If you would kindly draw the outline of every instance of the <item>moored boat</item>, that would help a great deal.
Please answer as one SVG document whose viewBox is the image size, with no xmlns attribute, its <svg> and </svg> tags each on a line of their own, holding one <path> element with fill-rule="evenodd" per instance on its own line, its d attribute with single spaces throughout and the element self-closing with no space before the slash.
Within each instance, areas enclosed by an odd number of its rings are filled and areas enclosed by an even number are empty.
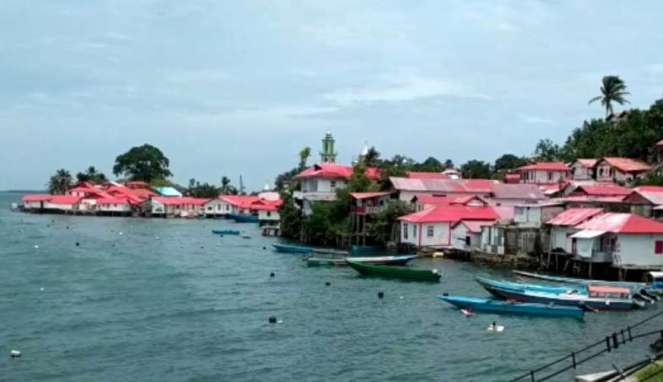
<svg viewBox="0 0 663 382">
<path fill-rule="evenodd" d="M 517 303 L 486 299 L 467 297 L 443 295 L 438 298 L 460 309 L 476 312 L 519 314 L 543 316 L 584 318 L 585 311 L 579 307 L 567 306 L 547 305 L 535 303 Z"/>
<path fill-rule="evenodd" d="M 625 288 L 615 288 L 595 286 L 589 286 L 587 294 L 570 293 L 566 294 L 554 294 L 531 291 L 523 291 L 493 287 L 491 293 L 498 293 L 503 299 L 523 302 L 585 307 L 594 310 L 620 310 L 625 311 L 630 310 L 644 306 L 643 302 L 635 300 L 631 297 L 630 290 Z"/>
<path fill-rule="evenodd" d="M 239 235 L 241 231 L 237 230 L 213 230 L 211 231 L 213 234 L 224 235 Z"/>
<path fill-rule="evenodd" d="M 539 292 L 558 295 L 563 294 L 575 293 L 580 294 L 587 294 L 587 287 L 582 285 L 558 286 L 543 285 L 533 284 L 519 283 L 501 280 L 495 280 L 482 277 L 477 277 L 475 280 L 489 292 L 499 298 L 503 298 L 500 294 L 493 291 L 492 288 L 498 288 L 522 291 L 528 291 Z"/>
<path fill-rule="evenodd" d="M 417 255 L 395 255 L 393 256 L 382 256 L 360 257 L 348 257 L 349 260 L 378 265 L 404 265 L 410 261 L 418 257 Z M 309 266 L 320 266 L 324 265 L 333 266 L 343 266 L 347 265 L 345 261 L 346 257 L 342 257 L 332 256 L 328 257 L 320 256 L 313 256 L 306 259 Z"/>
<path fill-rule="evenodd" d="M 272 244 L 273 248 L 278 252 L 286 253 L 305 254 L 309 254 L 313 252 L 312 248 L 300 246 L 283 244 Z"/>
<path fill-rule="evenodd" d="M 228 217 L 232 219 L 237 223 L 258 223 L 259 219 L 258 220 L 258 216 L 254 215 L 246 214 L 229 214 Z"/>
<path fill-rule="evenodd" d="M 399 279 L 415 281 L 419 281 L 438 282 L 441 276 L 441 274 L 436 270 L 410 268 L 406 267 L 370 264 L 360 261 L 352 260 L 348 258 L 345 260 L 348 265 L 364 276 L 370 276 L 394 279 Z"/>
<path fill-rule="evenodd" d="M 521 277 L 547 281 L 566 284 L 587 285 L 612 287 L 623 288 L 627 288 L 634 292 L 639 292 L 643 290 L 648 291 L 655 289 L 646 283 L 628 282 L 621 282 L 598 280 L 590 280 L 564 277 L 548 275 L 544 274 L 527 272 L 514 270 L 514 274 Z"/>
</svg>

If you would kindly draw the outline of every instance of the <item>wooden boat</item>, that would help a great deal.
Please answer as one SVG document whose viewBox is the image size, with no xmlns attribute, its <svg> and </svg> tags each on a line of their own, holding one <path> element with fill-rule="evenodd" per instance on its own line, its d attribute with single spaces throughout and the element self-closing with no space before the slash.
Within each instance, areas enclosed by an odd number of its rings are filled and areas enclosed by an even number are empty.
<svg viewBox="0 0 663 382">
<path fill-rule="evenodd" d="M 418 257 L 417 255 L 396 255 L 392 256 L 382 256 L 360 257 L 348 257 L 347 259 L 375 265 L 404 265 L 410 261 Z M 313 256 L 306 259 L 308 265 L 313 266 L 319 266 L 323 265 L 334 266 L 346 266 L 346 257 L 340 257 L 334 256 L 330 257 L 318 256 Z"/>
<path fill-rule="evenodd" d="M 535 303 L 520 303 L 508 302 L 488 299 L 444 295 L 437 298 L 466 311 L 495 313 L 518 314 L 559 317 L 566 317 L 583 318 L 585 313 L 583 309 L 577 307 L 569 306 L 546 305 Z"/>
<path fill-rule="evenodd" d="M 532 284 L 519 283 L 500 280 L 494 280 L 481 277 L 477 277 L 475 280 L 489 292 L 495 296 L 495 297 L 502 298 L 501 294 L 493 292 L 492 288 L 499 288 L 520 291 L 528 291 L 539 292 L 558 295 L 563 294 L 575 293 L 580 294 L 587 294 L 587 287 L 582 285 L 566 286 L 556 286 Z"/>
<path fill-rule="evenodd" d="M 278 252 L 286 253 L 305 254 L 309 254 L 313 252 L 312 248 L 300 246 L 291 245 L 283 244 L 272 244 L 273 248 Z"/>
<path fill-rule="evenodd" d="M 623 288 L 627 288 L 634 292 L 639 292 L 642 290 L 646 290 L 651 288 L 650 286 L 644 283 L 630 282 L 620 282 L 597 280 L 590 280 L 555 276 L 521 271 L 513 271 L 517 276 L 547 281 L 552 282 L 568 284 L 601 286 Z"/>
<path fill-rule="evenodd" d="M 625 288 L 615 288 L 595 286 L 588 286 L 588 294 L 579 294 L 575 293 L 563 294 L 554 294 L 530 291 L 522 291 L 492 287 L 491 293 L 498 293 L 503 299 L 523 302 L 571 306 L 577 306 L 594 310 L 617 310 L 626 311 L 645 306 L 643 302 L 635 300 L 631 297 L 630 290 Z"/>
<path fill-rule="evenodd" d="M 361 257 L 377 255 L 376 256 L 384 254 L 386 252 L 384 247 L 378 246 L 364 246 L 354 245 L 350 247 L 349 256 L 363 256 Z"/>
<path fill-rule="evenodd" d="M 238 230 L 213 230 L 211 231 L 213 234 L 224 235 L 240 235 L 240 231 Z"/>
<path fill-rule="evenodd" d="M 258 216 L 247 214 L 228 214 L 229 218 L 233 219 L 236 223 L 258 223 Z"/>
<path fill-rule="evenodd" d="M 364 276 L 371 276 L 394 279 L 399 279 L 415 281 L 419 281 L 438 282 L 441 276 L 438 270 L 418 269 L 405 267 L 369 264 L 361 261 L 352 260 L 348 258 L 345 260 L 348 265 Z"/>
</svg>

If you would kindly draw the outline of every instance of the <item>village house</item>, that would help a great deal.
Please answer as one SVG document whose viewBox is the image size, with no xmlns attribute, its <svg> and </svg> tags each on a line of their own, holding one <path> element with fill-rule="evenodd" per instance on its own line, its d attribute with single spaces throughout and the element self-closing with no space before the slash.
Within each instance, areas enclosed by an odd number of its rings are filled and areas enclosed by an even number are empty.
<svg viewBox="0 0 663 382">
<path fill-rule="evenodd" d="M 663 218 L 663 187 L 655 186 L 640 186 L 633 189 L 629 195 L 624 198 L 624 202 L 631 206 L 630 207 L 631 213 L 646 217 L 652 217 L 658 219 Z"/>
<path fill-rule="evenodd" d="M 255 211 L 250 208 L 252 204 L 259 201 L 261 199 L 257 196 L 241 195 L 221 195 L 217 198 L 221 201 L 221 210 L 226 212 L 222 214 L 224 215 L 235 214 L 233 215 L 245 214 L 247 215 L 254 214 Z"/>
<path fill-rule="evenodd" d="M 554 252 L 562 251 L 567 254 L 573 254 L 575 241 L 570 237 L 578 231 L 575 227 L 580 224 L 603 212 L 601 208 L 571 208 L 559 214 L 547 222 L 550 227 L 550 251 Z"/>
<path fill-rule="evenodd" d="M 564 204 L 552 201 L 538 204 L 526 204 L 514 206 L 514 223 L 520 228 L 540 228 L 545 223 L 565 210 Z"/>
<path fill-rule="evenodd" d="M 495 220 L 460 220 L 452 224 L 452 247 L 455 249 L 469 252 L 474 250 L 480 248 L 481 244 L 482 229 L 485 227 L 489 227 L 495 225 Z"/>
<path fill-rule="evenodd" d="M 398 195 L 398 199 L 405 202 L 411 202 L 416 195 L 445 197 L 474 196 L 488 197 L 492 191 L 495 184 L 501 183 L 497 180 L 475 179 L 461 179 L 457 180 L 445 179 L 415 179 L 399 177 L 389 177 L 392 188 Z"/>
<path fill-rule="evenodd" d="M 440 196 L 418 195 L 413 198 L 411 202 L 415 211 L 421 211 L 430 208 L 442 205 L 460 206 L 483 207 L 488 206 L 488 202 L 482 198 L 476 195 L 468 196 Z"/>
<path fill-rule="evenodd" d="M 445 247 L 449 248 L 453 247 L 452 234 L 451 228 L 453 224 L 463 220 L 468 221 L 481 221 L 488 222 L 498 220 L 500 215 L 491 207 L 440 206 L 432 208 L 399 217 L 401 228 L 400 242 L 412 244 L 417 247 Z"/>
<path fill-rule="evenodd" d="M 492 185 L 492 190 L 487 199 L 490 205 L 501 206 L 511 206 L 521 204 L 536 204 L 547 199 L 545 195 L 537 185 L 531 184 L 504 184 L 498 183 Z"/>
<path fill-rule="evenodd" d="M 620 270 L 620 279 L 625 279 L 627 270 L 657 270 L 663 268 L 663 223 L 632 214 L 622 213 L 606 213 L 594 217 L 576 227 L 579 231 L 570 237 L 576 240 L 575 253 L 579 259 L 590 264 L 589 271 L 589 277 L 591 277 L 591 263 L 607 264 Z"/>
<path fill-rule="evenodd" d="M 280 216 L 278 210 L 282 203 L 280 200 L 272 201 L 263 199 L 259 199 L 250 205 L 250 209 L 253 213 L 257 211 L 258 217 L 259 226 L 267 226 L 265 225 L 277 226 L 280 221 Z"/>
<path fill-rule="evenodd" d="M 579 185 L 567 196 L 572 198 L 576 197 L 580 197 L 588 199 L 597 198 L 609 198 L 614 197 L 620 200 L 631 193 L 631 189 L 620 186 L 616 184 L 606 184 L 596 183 L 598 184 L 586 185 Z"/>
<path fill-rule="evenodd" d="M 569 178 L 571 174 L 571 168 L 561 162 L 540 162 L 521 167 L 516 169 L 516 173 L 519 174 L 521 183 L 526 183 L 542 185 L 560 183 Z"/>
<path fill-rule="evenodd" d="M 147 202 L 151 207 L 150 211 L 152 216 L 165 217 L 198 217 L 204 215 L 204 207 L 208 200 L 208 199 L 185 197 L 154 197 Z"/>
<path fill-rule="evenodd" d="M 577 159 L 571 166 L 572 178 L 579 181 L 586 180 L 591 180 L 596 178 L 595 171 L 595 167 L 597 163 L 597 159 Z"/>
<path fill-rule="evenodd" d="M 370 228 L 373 223 L 373 216 L 385 212 L 390 205 L 396 201 L 391 197 L 395 194 L 391 192 L 358 192 L 350 194 L 354 202 L 351 208 L 351 213 L 353 226 L 352 243 L 365 246 L 372 243 L 375 238 L 370 235 Z"/>
<path fill-rule="evenodd" d="M 128 199 L 115 197 L 109 198 L 100 198 L 96 200 L 95 209 L 98 214 L 102 215 L 123 216 L 129 216 L 132 212 L 132 206 Z"/>
<path fill-rule="evenodd" d="M 639 160 L 627 158 L 606 157 L 597 161 L 596 166 L 596 180 L 600 182 L 615 182 L 621 184 L 630 183 L 642 177 L 651 170 L 651 166 Z"/>
</svg>

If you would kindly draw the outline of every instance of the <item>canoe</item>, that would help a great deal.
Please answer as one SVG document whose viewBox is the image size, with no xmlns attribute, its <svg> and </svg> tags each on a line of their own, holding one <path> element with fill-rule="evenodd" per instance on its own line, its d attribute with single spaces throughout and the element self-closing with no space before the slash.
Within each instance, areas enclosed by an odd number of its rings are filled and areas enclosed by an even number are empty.
<svg viewBox="0 0 663 382">
<path fill-rule="evenodd" d="M 494 300 L 468 297 L 452 296 L 445 295 L 443 296 L 438 296 L 438 298 L 460 309 L 466 309 L 477 312 L 519 314 L 558 317 L 565 317 L 584 318 L 585 311 L 577 307 L 567 306 L 547 305 L 535 303 L 517 303 Z"/>
<path fill-rule="evenodd" d="M 481 277 L 477 277 L 475 280 L 489 292 L 499 299 L 503 297 L 498 293 L 496 293 L 491 289 L 496 287 L 499 288 L 520 291 L 528 291 L 539 292 L 557 295 L 562 294 L 576 293 L 577 294 L 587 294 L 587 287 L 582 285 L 572 286 L 556 286 L 532 284 L 519 283 L 500 280 L 494 280 Z"/>
<path fill-rule="evenodd" d="M 260 220 L 258 220 L 258 216 L 246 214 L 228 214 L 229 218 L 233 219 L 236 223 L 256 223 Z"/>
<path fill-rule="evenodd" d="M 379 265 L 404 265 L 410 261 L 418 257 L 417 255 L 396 255 L 394 256 L 382 256 L 360 257 L 349 257 L 348 259 L 365 263 Z M 335 257 L 313 256 L 306 259 L 308 266 L 343 266 L 347 265 L 345 261 L 347 257 Z"/>
<path fill-rule="evenodd" d="M 312 253 L 312 248 L 292 245 L 282 244 L 272 244 L 273 247 L 277 252 L 288 253 L 304 254 L 308 254 Z"/>
<path fill-rule="evenodd" d="M 630 282 L 620 282 L 597 280 L 590 280 L 555 276 L 514 270 L 513 273 L 521 277 L 529 278 L 547 281 L 567 284 L 586 285 L 590 285 L 612 287 L 619 287 L 631 289 L 632 291 L 637 292 L 643 289 L 646 290 L 651 287 L 644 283 Z"/>
<path fill-rule="evenodd" d="M 594 310 L 614 310 L 627 311 L 644 306 L 644 303 L 635 300 L 631 298 L 594 297 L 591 292 L 592 288 L 605 288 L 603 287 L 592 287 L 589 288 L 590 294 L 575 294 L 571 293 L 558 295 L 546 293 L 530 291 L 522 291 L 491 287 L 493 294 L 498 293 L 503 299 L 521 302 L 570 306 L 584 307 Z"/>
<path fill-rule="evenodd" d="M 237 230 L 213 230 L 211 231 L 213 234 L 224 235 L 239 235 L 241 231 Z"/>
<path fill-rule="evenodd" d="M 415 281 L 419 281 L 438 282 L 441 276 L 438 270 L 419 269 L 404 267 L 381 265 L 368 264 L 361 261 L 352 260 L 348 258 L 345 260 L 348 265 L 364 276 L 372 276 L 393 279 L 399 279 Z"/>
</svg>

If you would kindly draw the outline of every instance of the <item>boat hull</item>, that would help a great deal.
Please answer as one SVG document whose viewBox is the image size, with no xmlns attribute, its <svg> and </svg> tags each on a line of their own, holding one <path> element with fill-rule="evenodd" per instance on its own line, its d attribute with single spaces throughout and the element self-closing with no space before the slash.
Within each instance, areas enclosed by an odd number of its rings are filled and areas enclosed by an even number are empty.
<svg viewBox="0 0 663 382">
<path fill-rule="evenodd" d="M 481 277 L 477 277 L 475 280 L 487 290 L 497 297 L 501 297 L 500 293 L 494 293 L 490 290 L 493 288 L 499 288 L 524 292 L 528 291 L 546 293 L 556 295 L 566 294 L 570 293 L 587 294 L 587 287 L 580 285 L 571 287 L 571 286 L 564 287 L 530 284 L 524 284 L 506 281 L 489 279 Z"/>
<path fill-rule="evenodd" d="M 501 295 L 503 299 L 530 303 L 547 304 L 567 306 L 585 307 L 594 310 L 611 310 L 626 311 L 634 309 L 638 306 L 631 300 L 592 298 L 581 295 L 556 295 L 533 292 L 527 292 L 491 287 L 491 293 Z"/>
<path fill-rule="evenodd" d="M 410 261 L 418 257 L 417 255 L 399 255 L 397 256 L 385 256 L 363 257 L 349 257 L 349 259 L 369 264 L 382 265 L 404 265 Z M 306 259 L 308 266 L 346 266 L 346 257 L 325 257 L 313 256 Z"/>
<path fill-rule="evenodd" d="M 229 214 L 229 218 L 233 219 L 236 223 L 258 223 L 259 220 L 257 216 L 245 214 Z"/>
<path fill-rule="evenodd" d="M 307 254 L 311 254 L 312 252 L 312 248 L 291 245 L 279 244 L 272 244 L 273 248 L 278 252 L 284 253 Z"/>
<path fill-rule="evenodd" d="M 554 306 L 532 303 L 514 303 L 485 299 L 472 298 L 455 296 L 437 296 L 442 300 L 460 309 L 471 309 L 472 311 L 503 314 L 508 314 L 529 315 L 555 317 L 561 317 L 584 318 L 585 311 L 577 307 L 561 306 Z"/>
<path fill-rule="evenodd" d="M 213 230 L 211 231 L 213 234 L 222 235 L 239 235 L 240 233 L 240 231 L 234 230 Z"/>
<path fill-rule="evenodd" d="M 413 281 L 439 282 L 441 276 L 440 273 L 435 271 L 393 266 L 368 264 L 360 261 L 346 259 L 346 263 L 351 267 L 364 276 L 406 280 Z"/>
</svg>

